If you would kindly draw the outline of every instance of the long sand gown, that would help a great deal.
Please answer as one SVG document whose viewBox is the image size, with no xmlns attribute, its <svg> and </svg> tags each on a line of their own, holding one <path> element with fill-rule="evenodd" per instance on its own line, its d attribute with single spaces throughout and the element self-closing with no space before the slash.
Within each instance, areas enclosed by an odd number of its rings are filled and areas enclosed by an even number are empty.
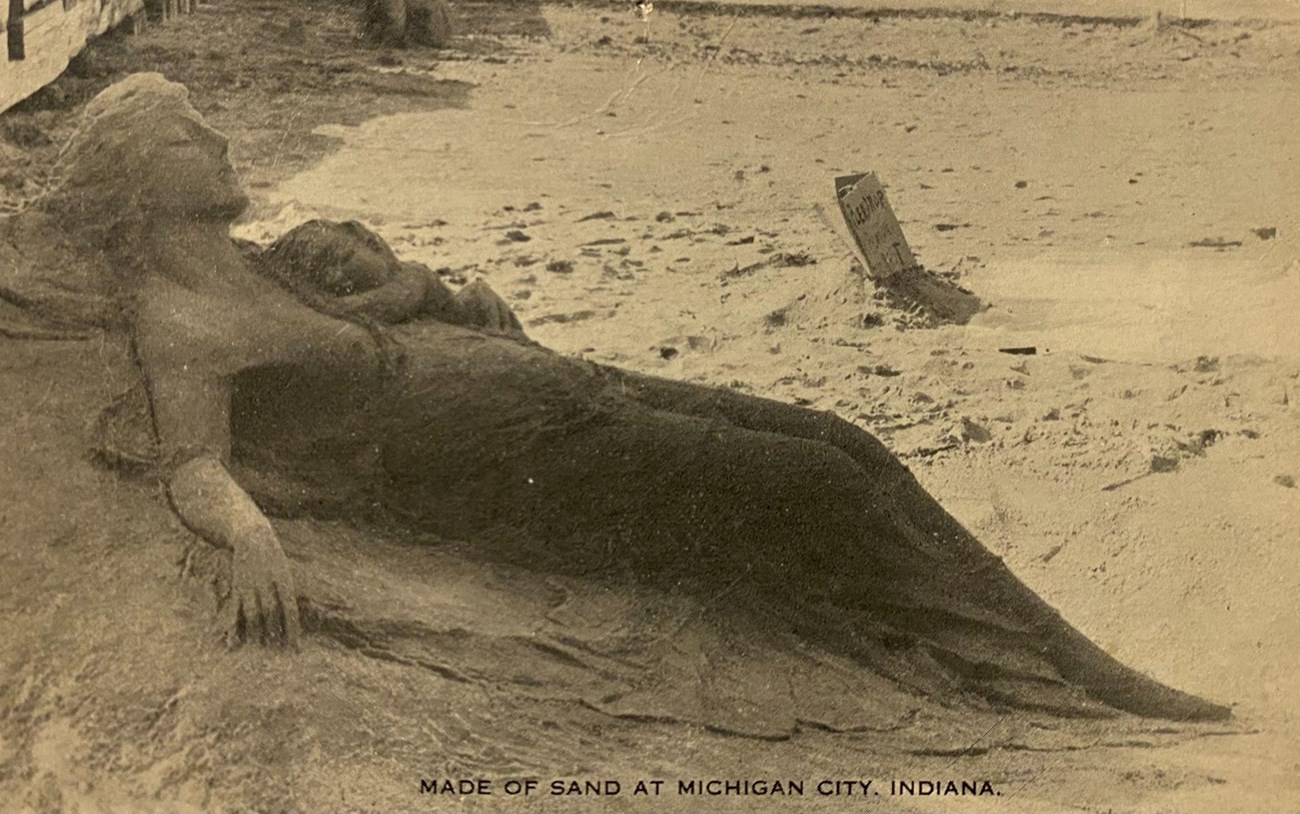
<svg viewBox="0 0 1300 814">
<path fill-rule="evenodd" d="M 385 390 L 375 391 L 361 371 L 354 380 L 283 367 L 251 371 L 237 379 L 232 409 L 236 460 L 260 476 L 252 490 L 262 502 L 312 514 L 365 518 L 469 541 L 498 558 L 540 569 L 621 579 L 710 594 L 726 589 L 729 603 L 923 694 L 952 698 L 974 695 L 995 703 L 1072 715 L 1110 715 L 1117 710 L 1173 719 L 1218 719 L 1229 710 L 1159 684 L 1117 662 L 1064 621 L 942 508 L 875 437 L 832 415 L 721 389 L 646 377 L 559 355 L 534 344 L 433 321 L 419 320 L 382 329 L 405 350 L 406 366 Z"/>
</svg>

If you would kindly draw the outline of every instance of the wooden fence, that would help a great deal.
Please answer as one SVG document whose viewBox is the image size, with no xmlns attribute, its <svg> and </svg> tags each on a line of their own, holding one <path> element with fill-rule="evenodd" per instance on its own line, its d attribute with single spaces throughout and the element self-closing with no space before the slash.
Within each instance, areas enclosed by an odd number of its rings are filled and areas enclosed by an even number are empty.
<svg viewBox="0 0 1300 814">
<path fill-rule="evenodd" d="M 128 21 L 138 30 L 145 20 L 146 8 L 165 19 L 171 15 L 193 11 L 197 0 L 0 0 L 0 27 L 5 34 L 0 64 L 0 113 L 29 96 L 59 76 L 66 68 L 70 59 L 84 48 L 88 40 Z"/>
</svg>

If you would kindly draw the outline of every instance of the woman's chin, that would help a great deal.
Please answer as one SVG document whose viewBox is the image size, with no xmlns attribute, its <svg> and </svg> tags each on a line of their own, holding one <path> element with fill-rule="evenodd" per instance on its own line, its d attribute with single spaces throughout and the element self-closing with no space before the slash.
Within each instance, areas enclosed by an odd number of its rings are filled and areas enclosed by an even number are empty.
<svg viewBox="0 0 1300 814">
<path fill-rule="evenodd" d="M 238 218 L 249 206 L 251 200 L 242 191 L 237 190 L 220 199 L 213 201 L 200 213 L 205 220 L 217 220 L 232 221 Z"/>
</svg>

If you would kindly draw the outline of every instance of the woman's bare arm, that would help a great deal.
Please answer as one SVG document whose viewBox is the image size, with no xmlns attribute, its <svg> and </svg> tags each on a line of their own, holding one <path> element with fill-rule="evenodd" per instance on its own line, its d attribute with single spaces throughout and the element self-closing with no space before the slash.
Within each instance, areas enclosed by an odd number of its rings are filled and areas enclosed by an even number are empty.
<svg viewBox="0 0 1300 814">
<path fill-rule="evenodd" d="M 296 643 L 300 630 L 297 597 L 292 570 L 270 522 L 229 472 L 231 383 L 235 373 L 252 366 L 286 362 L 335 368 L 350 374 L 378 375 L 378 355 L 369 335 L 359 326 L 314 312 L 282 292 L 262 291 L 240 303 L 160 282 L 143 291 L 132 330 L 136 351 L 146 380 L 171 503 L 179 518 L 208 544 L 232 551 L 231 592 L 224 605 L 225 626 L 230 642 Z"/>
<path fill-rule="evenodd" d="M 230 378 L 186 364 L 173 365 L 147 330 L 143 341 L 137 340 L 137 349 L 147 381 L 171 505 L 185 525 L 211 545 L 232 551 L 230 595 L 224 599 L 224 628 L 230 645 L 243 641 L 293 645 L 300 631 L 296 592 L 291 568 L 270 522 L 227 470 L 230 447 Z"/>
<path fill-rule="evenodd" d="M 230 594 L 225 600 L 223 626 L 230 645 L 245 641 L 295 646 L 301 634 L 297 596 L 291 566 L 269 521 L 249 496 L 235 481 L 221 461 L 210 455 L 200 455 L 175 468 L 168 482 L 169 495 L 174 509 L 188 527 L 211 544 L 232 550 Z"/>
</svg>

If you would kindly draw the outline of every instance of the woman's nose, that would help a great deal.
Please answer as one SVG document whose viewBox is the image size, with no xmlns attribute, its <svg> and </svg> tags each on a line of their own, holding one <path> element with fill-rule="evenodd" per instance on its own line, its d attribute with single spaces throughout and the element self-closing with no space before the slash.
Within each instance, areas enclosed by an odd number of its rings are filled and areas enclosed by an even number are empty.
<svg viewBox="0 0 1300 814">
<path fill-rule="evenodd" d="M 200 137 L 200 139 L 204 146 L 214 154 L 224 159 L 227 157 L 229 148 L 229 140 L 223 135 L 209 128 L 205 128 Z"/>
</svg>

